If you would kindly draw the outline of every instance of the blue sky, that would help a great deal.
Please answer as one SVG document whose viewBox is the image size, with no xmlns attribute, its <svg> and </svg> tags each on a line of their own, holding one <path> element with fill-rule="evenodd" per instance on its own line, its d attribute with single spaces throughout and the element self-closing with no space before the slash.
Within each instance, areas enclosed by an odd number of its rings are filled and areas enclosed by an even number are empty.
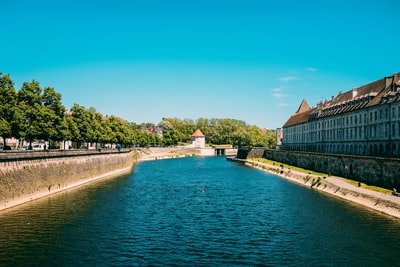
<svg viewBox="0 0 400 267">
<path fill-rule="evenodd" d="M 400 71 L 399 45 L 400 41 L 400 4 L 397 0 L 365 1 L 338 0 L 333 1 L 189 0 L 184 1 L 126 0 L 92 1 L 78 0 L 19 0 L 0 0 L 0 23 L 2 30 L 0 45 L 0 72 L 11 75 L 18 91 L 24 81 L 38 80 L 42 87 L 51 86 L 62 95 L 62 101 L 68 109 L 75 103 L 93 108 L 105 115 L 117 115 L 135 123 L 147 122 L 158 123 L 165 117 L 190 118 L 232 118 L 270 129 L 281 127 L 305 98 L 311 107 L 324 99 Z"/>
</svg>

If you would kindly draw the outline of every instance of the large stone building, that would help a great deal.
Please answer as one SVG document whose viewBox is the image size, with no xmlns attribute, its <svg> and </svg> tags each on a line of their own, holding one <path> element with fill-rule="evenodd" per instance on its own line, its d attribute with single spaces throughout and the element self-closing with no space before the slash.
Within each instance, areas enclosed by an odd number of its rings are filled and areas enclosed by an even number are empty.
<svg viewBox="0 0 400 267">
<path fill-rule="evenodd" d="M 339 92 L 337 96 L 320 103 L 315 107 L 310 107 L 304 99 L 296 113 L 289 118 L 282 128 L 283 135 L 282 142 L 282 149 L 291 150 L 371 156 L 400 157 L 400 72 L 391 76 L 386 77 L 343 93 Z"/>
</svg>

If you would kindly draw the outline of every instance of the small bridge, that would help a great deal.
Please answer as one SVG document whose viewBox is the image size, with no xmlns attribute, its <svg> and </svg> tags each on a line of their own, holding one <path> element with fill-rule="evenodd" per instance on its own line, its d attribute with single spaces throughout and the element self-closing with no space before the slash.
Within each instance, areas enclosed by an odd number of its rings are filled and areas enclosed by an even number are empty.
<svg viewBox="0 0 400 267">
<path fill-rule="evenodd" d="M 235 148 L 224 146 L 216 146 L 214 147 L 215 155 L 219 156 L 230 155 L 236 155 L 237 153 L 237 149 Z"/>
</svg>

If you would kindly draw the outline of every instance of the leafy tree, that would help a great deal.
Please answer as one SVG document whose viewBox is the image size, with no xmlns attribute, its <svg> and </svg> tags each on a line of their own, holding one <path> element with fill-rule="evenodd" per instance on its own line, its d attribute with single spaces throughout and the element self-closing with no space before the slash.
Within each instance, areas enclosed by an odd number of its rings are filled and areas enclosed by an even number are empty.
<svg viewBox="0 0 400 267">
<path fill-rule="evenodd" d="M 4 148 L 6 145 L 6 138 L 15 137 L 18 135 L 17 129 L 18 123 L 19 117 L 18 119 L 17 104 L 17 95 L 16 91 L 14 87 L 14 83 L 11 79 L 9 75 L 3 75 L 0 72 L 0 135 L 3 139 Z"/>
<path fill-rule="evenodd" d="M 31 83 L 24 82 L 22 86 L 17 95 L 18 101 L 20 105 L 20 110 L 23 117 L 23 122 L 19 125 L 20 135 L 25 137 L 29 142 L 31 148 L 31 144 L 34 139 L 42 138 L 45 134 L 44 132 L 47 128 L 49 126 L 45 120 L 46 116 L 49 115 L 46 110 L 42 109 L 42 94 L 41 96 L 42 89 L 37 81 L 33 80 Z"/>
<path fill-rule="evenodd" d="M 79 130 L 79 135 L 74 136 L 74 139 L 71 141 L 75 141 L 77 145 L 77 148 L 79 148 L 83 142 L 90 142 L 92 139 L 94 134 L 92 125 L 91 116 L 90 112 L 83 107 L 75 103 L 71 109 L 71 115 L 73 120 L 75 124 Z"/>
<path fill-rule="evenodd" d="M 249 147 L 252 145 L 251 142 L 251 137 L 249 133 L 245 128 L 242 128 L 233 133 L 232 138 L 232 145 L 236 147 Z"/>
<path fill-rule="evenodd" d="M 168 118 L 163 118 L 163 119 L 158 125 L 162 130 L 162 136 L 163 134 L 162 143 L 165 146 L 172 146 L 177 145 L 179 141 L 180 141 L 179 136 L 180 133 L 174 128 L 177 124 L 177 120 L 176 119 Z"/>
<path fill-rule="evenodd" d="M 65 141 L 70 140 L 81 140 L 79 130 L 75 122 L 70 114 L 65 114 L 62 121 L 61 122 L 57 127 L 57 131 L 59 134 L 59 139 L 63 141 L 64 143 L 63 147 L 65 148 Z"/>
<path fill-rule="evenodd" d="M 54 88 L 50 87 L 46 87 L 45 89 L 44 87 L 43 98 L 43 106 L 44 106 L 52 110 L 57 117 L 57 119 L 62 119 L 65 113 L 65 108 L 62 103 L 61 98 L 61 94 L 56 92 Z"/>
<path fill-rule="evenodd" d="M 176 130 L 173 129 L 163 134 L 162 144 L 165 146 L 176 146 L 178 143 L 178 134 Z"/>
<path fill-rule="evenodd" d="M 86 140 L 86 141 L 94 143 L 99 143 L 101 139 L 102 133 L 102 126 L 103 116 L 101 113 L 97 112 L 95 108 L 94 107 L 90 107 L 88 111 L 89 121 L 91 122 L 92 134 L 90 137 L 90 139 Z"/>
<path fill-rule="evenodd" d="M 33 106 L 36 104 L 41 105 L 42 103 L 42 90 L 38 82 L 34 80 L 32 82 L 28 83 L 29 82 L 24 82 L 21 89 L 19 90 L 18 95 L 18 102 L 27 106 Z"/>
<path fill-rule="evenodd" d="M 110 122 L 108 119 L 104 119 L 103 121 L 102 119 L 100 126 L 101 126 L 100 131 L 99 142 L 103 144 L 109 143 L 113 143 L 114 141 L 114 133 L 111 127 Z"/>
<path fill-rule="evenodd" d="M 49 134 L 50 138 L 56 141 L 60 141 L 65 140 L 60 132 L 59 133 L 60 125 L 64 122 L 65 112 L 66 111 L 61 101 L 61 94 L 56 92 L 52 87 L 45 87 L 43 94 L 43 106 L 48 109 L 49 115 L 49 119 L 52 126 Z"/>
<path fill-rule="evenodd" d="M 23 119 L 19 127 L 20 135 L 25 137 L 30 143 L 35 139 L 41 139 L 49 141 L 52 139 L 60 142 L 63 134 L 57 130 L 62 130 L 62 126 L 65 109 L 61 101 L 61 94 L 57 93 L 54 88 L 48 87 L 42 89 L 37 81 L 34 80 L 29 83 L 27 82 L 23 83 L 22 87 L 18 93 L 18 101 L 20 104 L 20 109 Z"/>
<path fill-rule="evenodd" d="M 271 131 L 263 130 L 256 126 L 251 126 L 240 120 L 231 119 L 225 118 L 221 119 L 213 118 L 209 119 L 203 118 L 199 118 L 195 123 L 191 120 L 187 119 L 181 120 L 174 118 L 163 118 L 162 122 L 160 122 L 158 126 L 162 128 L 163 134 L 163 143 L 173 144 L 178 142 L 172 141 L 172 138 L 176 139 L 180 142 L 185 142 L 189 140 L 192 133 L 198 128 L 202 131 L 206 138 L 207 143 L 216 145 L 229 144 L 236 146 L 244 146 L 248 147 L 259 146 L 270 146 L 276 142 L 273 134 L 270 134 Z"/>
<path fill-rule="evenodd" d="M 128 140 L 127 137 L 129 131 L 128 128 L 128 123 L 115 116 L 112 116 L 107 119 L 109 126 L 111 130 L 114 134 L 113 140 L 111 140 L 111 143 L 116 143 L 126 145 Z"/>
<path fill-rule="evenodd" d="M 47 122 L 46 121 L 47 127 L 44 133 L 43 139 L 48 140 L 53 139 L 57 141 L 62 141 L 60 134 L 57 130 L 62 122 L 64 117 L 65 112 L 65 108 L 62 104 L 61 99 L 61 94 L 57 93 L 54 89 L 55 88 L 47 87 L 43 91 L 43 95 L 42 99 L 43 103 L 42 107 L 44 112 L 46 114 L 44 118 Z"/>
<path fill-rule="evenodd" d="M 169 119 L 167 119 L 163 118 L 161 122 L 159 123 L 157 127 L 159 127 L 162 131 L 163 134 L 168 132 L 172 130 L 173 130 L 173 126 Z"/>
</svg>

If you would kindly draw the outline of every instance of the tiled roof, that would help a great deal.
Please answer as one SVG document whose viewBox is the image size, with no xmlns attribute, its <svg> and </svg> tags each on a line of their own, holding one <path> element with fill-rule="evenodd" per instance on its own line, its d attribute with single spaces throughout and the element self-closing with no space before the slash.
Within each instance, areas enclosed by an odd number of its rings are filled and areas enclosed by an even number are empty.
<svg viewBox="0 0 400 267">
<path fill-rule="evenodd" d="M 285 123 L 283 127 L 287 127 L 290 126 L 307 122 L 309 119 L 309 115 L 315 111 L 316 111 L 316 108 L 315 108 L 310 109 L 300 113 L 297 113 L 291 116 L 287 122 Z"/>
<path fill-rule="evenodd" d="M 197 129 L 192 135 L 192 137 L 204 137 L 203 133 L 199 130 L 201 129 Z"/>
<path fill-rule="evenodd" d="M 335 97 L 328 101 L 319 103 L 316 108 L 310 108 L 305 100 L 303 100 L 296 113 L 290 117 L 283 127 L 286 127 L 303 123 L 314 119 L 331 116 L 343 113 L 370 107 L 384 103 L 390 103 L 400 99 L 400 73 L 397 73 L 391 76 L 386 77 L 343 93 L 341 92 Z"/>
<path fill-rule="evenodd" d="M 301 113 L 309 110 L 310 108 L 310 107 L 305 99 L 304 98 L 300 105 L 296 113 Z"/>
</svg>

